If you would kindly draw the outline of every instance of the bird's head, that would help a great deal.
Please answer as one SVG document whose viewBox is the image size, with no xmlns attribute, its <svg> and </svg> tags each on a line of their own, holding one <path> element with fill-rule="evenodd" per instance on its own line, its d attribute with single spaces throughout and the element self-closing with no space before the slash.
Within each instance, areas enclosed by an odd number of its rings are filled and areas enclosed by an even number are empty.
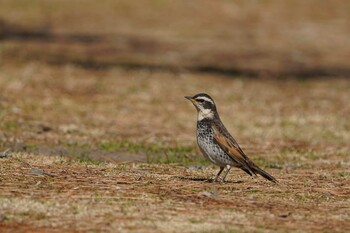
<svg viewBox="0 0 350 233">
<path fill-rule="evenodd" d="M 204 119 L 213 119 L 217 114 L 216 106 L 214 101 L 208 94 L 202 93 L 200 93 L 193 96 L 185 96 L 186 99 L 190 100 L 195 107 L 196 107 L 198 114 L 198 121 L 200 121 Z"/>
</svg>

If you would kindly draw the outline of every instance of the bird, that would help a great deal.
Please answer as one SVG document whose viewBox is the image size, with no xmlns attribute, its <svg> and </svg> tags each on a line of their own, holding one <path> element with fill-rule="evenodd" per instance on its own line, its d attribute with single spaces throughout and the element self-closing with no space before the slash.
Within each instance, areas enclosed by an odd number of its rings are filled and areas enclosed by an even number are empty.
<svg viewBox="0 0 350 233">
<path fill-rule="evenodd" d="M 185 96 L 185 98 L 191 101 L 197 111 L 197 128 L 196 133 L 198 146 L 204 157 L 214 164 L 220 167 L 220 169 L 213 182 L 219 182 L 219 178 L 224 169 L 227 169 L 221 181 L 221 182 L 225 182 L 225 178 L 233 166 L 241 169 L 251 176 L 256 176 L 258 174 L 270 181 L 275 183 L 279 182 L 275 178 L 265 171 L 260 168 L 254 163 L 248 157 L 238 144 L 237 142 L 231 135 L 222 122 L 218 113 L 216 105 L 213 99 L 207 93 L 200 93 L 193 96 Z"/>
</svg>

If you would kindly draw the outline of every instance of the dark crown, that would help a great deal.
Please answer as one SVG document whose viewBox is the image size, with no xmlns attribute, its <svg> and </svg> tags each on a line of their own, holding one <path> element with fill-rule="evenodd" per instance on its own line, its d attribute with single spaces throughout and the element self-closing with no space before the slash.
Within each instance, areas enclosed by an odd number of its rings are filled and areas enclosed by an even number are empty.
<svg viewBox="0 0 350 233">
<path fill-rule="evenodd" d="M 193 95 L 193 99 L 197 99 L 199 97 L 205 97 L 213 101 L 213 100 L 208 94 L 204 93 L 200 93 L 196 94 L 194 97 Z"/>
<path fill-rule="evenodd" d="M 216 111 L 216 108 L 214 100 L 207 94 L 205 93 L 199 93 L 192 97 L 197 103 L 201 105 L 206 109 L 210 109 L 214 111 Z"/>
</svg>

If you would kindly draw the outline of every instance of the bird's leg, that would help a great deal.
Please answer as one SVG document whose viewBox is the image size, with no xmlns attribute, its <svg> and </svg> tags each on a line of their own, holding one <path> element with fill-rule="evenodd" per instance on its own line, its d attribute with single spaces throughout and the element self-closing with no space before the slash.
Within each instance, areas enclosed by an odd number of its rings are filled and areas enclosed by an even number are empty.
<svg viewBox="0 0 350 233">
<path fill-rule="evenodd" d="M 220 175 L 224 169 L 226 167 L 220 167 L 220 170 L 216 176 L 214 180 L 214 182 L 217 182 Z"/>
<path fill-rule="evenodd" d="M 230 165 L 226 165 L 227 169 L 226 173 L 225 173 L 223 178 L 222 181 L 223 183 L 225 180 L 225 179 L 231 168 L 231 166 Z"/>
</svg>

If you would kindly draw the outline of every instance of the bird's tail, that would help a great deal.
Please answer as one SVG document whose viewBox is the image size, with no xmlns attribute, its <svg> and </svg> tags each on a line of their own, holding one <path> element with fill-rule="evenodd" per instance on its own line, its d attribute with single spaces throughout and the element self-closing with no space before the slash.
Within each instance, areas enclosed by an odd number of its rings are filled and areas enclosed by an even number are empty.
<svg viewBox="0 0 350 233">
<path fill-rule="evenodd" d="M 258 174 L 262 176 L 268 180 L 275 183 L 279 183 L 278 182 L 275 178 L 265 171 L 260 168 L 252 162 L 250 161 L 251 162 L 250 167 L 253 172 Z"/>
</svg>

